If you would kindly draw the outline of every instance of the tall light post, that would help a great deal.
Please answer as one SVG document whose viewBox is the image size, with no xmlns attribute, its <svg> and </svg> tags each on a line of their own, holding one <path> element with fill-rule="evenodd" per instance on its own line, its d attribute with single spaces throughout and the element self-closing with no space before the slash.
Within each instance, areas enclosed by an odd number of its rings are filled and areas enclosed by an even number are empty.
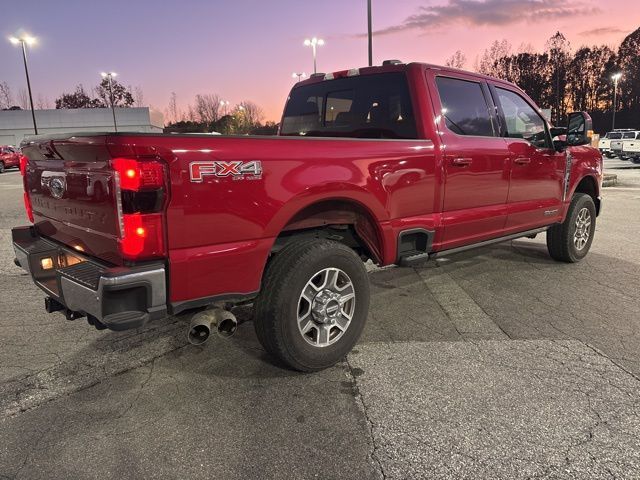
<svg viewBox="0 0 640 480">
<path fill-rule="evenodd" d="M 367 0 L 367 7 L 368 29 L 368 64 L 370 67 L 373 65 L 372 44 L 372 13 L 371 0 Z"/>
<path fill-rule="evenodd" d="M 315 37 L 311 38 L 313 39 L 305 39 L 304 41 L 304 45 L 307 46 L 312 46 L 313 58 L 314 70 L 314 74 L 317 73 L 317 47 L 319 46 L 323 46 L 325 43 L 323 39 L 319 39 Z"/>
<path fill-rule="evenodd" d="M 300 82 L 301 80 L 306 78 L 307 76 L 305 72 L 299 73 L 294 72 L 293 74 L 292 72 L 292 78 L 297 78 L 297 81 Z"/>
<path fill-rule="evenodd" d="M 613 107 L 613 111 L 612 130 L 615 130 L 615 122 L 617 106 L 617 89 L 619 80 L 622 78 L 622 73 L 616 73 L 611 77 L 614 82 L 614 92 Z"/>
<path fill-rule="evenodd" d="M 114 72 L 101 72 L 101 76 L 104 80 L 105 77 L 108 81 L 108 85 L 112 112 L 115 132 L 117 132 L 117 126 L 114 101 L 113 88 L 112 81 L 113 83 L 113 78 L 118 75 Z"/>
<path fill-rule="evenodd" d="M 32 116 L 34 132 L 37 136 L 38 133 L 36 121 L 33 101 L 29 75 L 28 68 L 26 48 L 27 45 L 32 46 L 37 40 L 33 37 L 25 35 L 19 37 L 9 37 L 10 42 L 14 45 L 21 45 L 23 57 L 24 65 L 29 97 L 30 105 Z"/>
</svg>

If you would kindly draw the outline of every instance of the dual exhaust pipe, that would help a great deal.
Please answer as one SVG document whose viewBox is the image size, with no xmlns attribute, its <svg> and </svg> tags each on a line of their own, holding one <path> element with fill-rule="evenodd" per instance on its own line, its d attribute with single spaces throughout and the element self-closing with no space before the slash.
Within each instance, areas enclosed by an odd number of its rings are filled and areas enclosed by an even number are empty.
<svg viewBox="0 0 640 480">
<path fill-rule="evenodd" d="M 234 314 L 229 311 L 218 308 L 213 308 L 196 313 L 192 318 L 189 329 L 188 336 L 189 342 L 194 345 L 202 345 L 207 341 L 213 329 L 215 329 L 219 336 L 227 338 L 232 336 L 236 332 L 238 324 L 237 320 Z"/>
</svg>

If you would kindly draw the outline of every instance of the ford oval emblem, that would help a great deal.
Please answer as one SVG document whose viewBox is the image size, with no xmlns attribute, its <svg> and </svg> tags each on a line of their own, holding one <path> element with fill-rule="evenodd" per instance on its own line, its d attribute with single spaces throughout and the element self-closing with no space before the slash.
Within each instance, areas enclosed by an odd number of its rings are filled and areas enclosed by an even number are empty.
<svg viewBox="0 0 640 480">
<path fill-rule="evenodd" d="M 50 180 L 49 185 L 49 189 L 53 198 L 60 199 L 63 197 L 66 190 L 66 184 L 65 180 L 59 177 L 55 177 Z"/>
</svg>

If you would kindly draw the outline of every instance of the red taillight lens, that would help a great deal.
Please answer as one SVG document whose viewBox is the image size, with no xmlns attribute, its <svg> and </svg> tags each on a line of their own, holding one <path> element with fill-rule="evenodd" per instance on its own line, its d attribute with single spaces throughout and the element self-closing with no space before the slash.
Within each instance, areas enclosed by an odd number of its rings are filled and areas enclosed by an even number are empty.
<svg viewBox="0 0 640 480">
<path fill-rule="evenodd" d="M 162 163 L 155 161 L 139 161 L 131 159 L 117 158 L 112 161 L 114 169 L 119 173 L 120 181 L 120 188 L 124 190 L 139 191 L 145 189 L 156 189 L 164 187 L 164 167 Z"/>
<path fill-rule="evenodd" d="M 113 169 L 118 173 L 117 177 L 121 193 L 118 212 L 121 223 L 120 249 L 123 256 L 130 260 L 142 260 L 166 256 L 166 250 L 164 238 L 164 215 L 163 208 L 166 200 L 165 167 L 163 163 L 153 160 L 140 160 L 125 158 L 116 158 L 112 160 Z"/>
<path fill-rule="evenodd" d="M 34 223 L 34 216 L 32 206 L 30 199 L 30 198 L 27 192 L 24 192 L 24 197 L 23 195 L 25 208 L 27 215 L 28 218 L 31 223 Z"/>
<path fill-rule="evenodd" d="M 152 214 L 123 214 L 123 235 L 120 241 L 121 250 L 123 255 L 128 258 L 138 260 L 163 256 L 165 255 L 163 223 L 163 219 L 162 214 L 158 213 Z"/>
<path fill-rule="evenodd" d="M 28 160 L 29 159 L 25 156 L 23 154 L 20 158 L 20 164 L 19 162 L 20 167 L 20 171 L 22 176 L 24 177 L 26 175 L 26 171 Z"/>
</svg>

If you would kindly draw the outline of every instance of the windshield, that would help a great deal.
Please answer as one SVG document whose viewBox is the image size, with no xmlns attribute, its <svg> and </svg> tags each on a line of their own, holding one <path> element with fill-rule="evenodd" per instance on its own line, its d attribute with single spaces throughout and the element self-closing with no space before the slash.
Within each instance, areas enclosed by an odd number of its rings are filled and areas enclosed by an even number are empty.
<svg viewBox="0 0 640 480">
<path fill-rule="evenodd" d="M 607 138 L 612 139 L 620 139 L 622 138 L 622 134 L 621 133 L 617 133 L 611 132 L 607 134 Z"/>
<path fill-rule="evenodd" d="M 406 78 L 403 73 L 387 73 L 381 74 L 340 78 L 294 88 L 287 103 L 279 135 L 292 136 L 329 136 L 338 137 L 408 139 L 417 137 L 416 125 Z"/>
</svg>

